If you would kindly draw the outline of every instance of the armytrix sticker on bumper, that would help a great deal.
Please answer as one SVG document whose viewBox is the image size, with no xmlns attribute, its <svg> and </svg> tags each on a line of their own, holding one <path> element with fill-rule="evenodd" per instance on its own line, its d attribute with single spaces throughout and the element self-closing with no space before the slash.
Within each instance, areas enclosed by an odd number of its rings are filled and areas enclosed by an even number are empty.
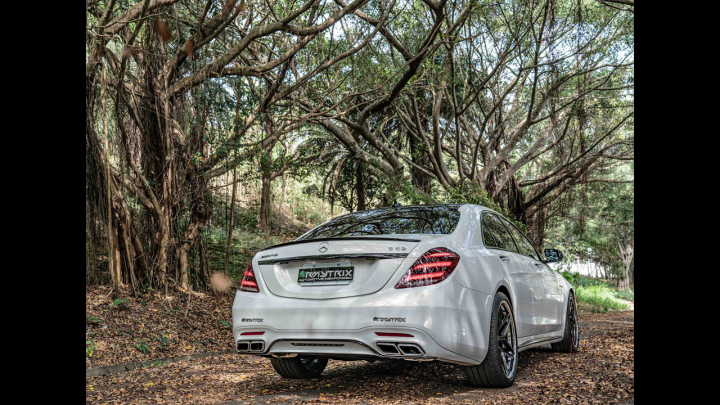
<svg viewBox="0 0 720 405">
<path fill-rule="evenodd" d="M 373 322 L 406 322 L 406 318 L 392 318 L 378 317 L 374 317 L 373 320 Z"/>
<path fill-rule="evenodd" d="M 243 318 L 242 317 L 241 322 L 263 322 L 263 319 L 265 318 Z"/>
</svg>

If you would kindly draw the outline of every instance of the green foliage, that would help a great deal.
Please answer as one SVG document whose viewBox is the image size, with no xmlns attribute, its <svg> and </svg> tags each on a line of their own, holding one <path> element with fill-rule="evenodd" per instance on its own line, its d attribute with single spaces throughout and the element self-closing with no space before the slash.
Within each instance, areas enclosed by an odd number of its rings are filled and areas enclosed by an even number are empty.
<svg viewBox="0 0 720 405">
<path fill-rule="evenodd" d="M 566 194 L 557 205 L 558 214 L 547 222 L 546 238 L 548 245 L 559 247 L 563 252 L 568 263 L 577 260 L 589 260 L 605 268 L 609 277 L 617 279 L 625 277 L 626 264 L 618 246 L 632 244 L 634 237 L 634 191 L 631 183 L 606 184 L 592 183 Z M 631 175 L 633 165 L 625 165 L 613 169 L 602 175 L 608 178 L 620 178 Z"/>
<path fill-rule="evenodd" d="M 120 309 L 128 308 L 127 307 L 127 305 L 130 301 L 127 299 L 122 298 L 118 298 L 113 301 L 112 306 L 113 307 Z"/>
<path fill-rule="evenodd" d="M 603 285 L 594 285 L 592 286 L 580 286 L 576 288 L 576 292 L 578 301 L 590 305 L 593 312 L 606 312 L 609 310 L 618 310 L 629 309 L 628 305 L 617 300 L 613 289 Z"/>
<path fill-rule="evenodd" d="M 246 36 L 239 24 L 222 25 L 214 39 L 175 66 L 170 78 L 156 68 L 176 59 L 181 45 L 203 25 L 198 16 L 216 14 L 217 1 L 208 13 L 199 13 L 205 3 L 193 1 L 154 7 L 152 18 L 168 22 L 174 39 L 156 48 L 157 30 L 135 18 L 121 32 L 142 28 L 136 50 L 125 56 L 123 36 L 110 34 L 98 21 L 99 15 L 125 13 L 138 2 L 119 2 L 109 11 L 106 2 L 92 2 L 86 13 L 90 26 L 85 63 L 95 60 L 95 48 L 123 55 L 126 77 L 113 77 L 121 71 L 110 68 L 108 80 L 96 80 L 88 100 L 89 117 L 106 116 L 103 102 L 110 101 L 110 123 L 96 117 L 86 139 L 94 139 L 109 127 L 110 153 L 123 180 L 118 183 L 144 250 L 151 270 L 161 249 L 177 249 L 205 196 L 211 194 L 213 210 L 201 231 L 202 254 L 196 238 L 191 242 L 190 278 L 194 287 L 205 288 L 207 273 L 224 269 L 227 228 L 225 170 L 235 168 L 243 193 L 264 173 L 273 172 L 272 202 L 284 208 L 273 212 L 271 229 L 277 238 L 257 233 L 259 202 L 247 202 L 234 213 L 236 233 L 231 236 L 231 273 L 240 271 L 257 250 L 288 239 L 298 231 L 347 211 L 360 210 L 358 194 L 365 194 L 365 209 L 398 201 L 421 205 L 438 202 L 480 204 L 503 214 L 526 233 L 529 227 L 502 207 L 513 206 L 516 214 L 536 224 L 549 228 L 546 240 L 564 251 L 567 258 L 587 258 L 610 268 L 614 275 L 626 274 L 617 250 L 632 238 L 632 186 L 595 181 L 628 179 L 632 166 L 623 164 L 633 146 L 632 118 L 615 131 L 607 131 L 633 110 L 634 15 L 598 2 L 448 2 L 438 37 L 432 40 L 446 45 L 417 55 L 416 72 L 407 70 L 407 58 L 380 35 L 368 38 L 376 28 L 349 14 L 294 51 L 292 59 L 273 59 L 290 51 L 291 33 L 274 31 L 258 37 L 239 55 L 226 52 Z M 434 28 L 427 4 L 412 1 L 390 5 L 375 1 L 363 4 L 362 11 L 379 20 L 413 56 Z M 207 75 L 162 97 L 145 84 L 147 80 L 168 79 L 174 87 L 207 68 L 210 61 L 220 59 L 252 61 L 259 48 L 270 57 L 263 79 L 241 72 Z M 103 183 L 93 146 L 86 140 L 92 170 L 88 170 L 87 226 L 92 228 L 91 246 L 103 247 Z M 256 28 L 299 10 L 300 3 L 258 3 L 241 17 Z M 137 198 L 137 177 L 128 165 L 134 161 L 145 177 L 147 197 L 170 196 L 162 221 Z M 293 24 L 330 18 L 341 7 L 331 2 L 299 14 Z M 89 257 L 90 279 L 107 282 L 107 256 L 93 250 Z M 124 82 L 137 93 L 126 99 L 108 90 L 104 100 L 96 96 L 100 82 Z M 316 76 L 305 74 L 367 40 L 368 46 L 330 64 Z M 500 197 L 492 198 L 474 182 L 503 187 Z M 177 255 L 170 252 L 168 276 L 177 277 Z M 439 179 L 459 181 L 457 189 L 443 189 Z M 159 223 L 170 223 L 171 236 L 157 232 Z M 175 108 L 170 116 L 157 109 L 168 102 Z M 101 57 L 88 66 L 88 73 L 106 63 Z M 587 174 L 575 169 L 598 158 Z M 521 195 L 522 204 L 510 204 L 508 194 Z M 279 137 L 271 146 L 263 143 L 276 130 Z M 511 183 L 495 182 L 511 169 Z M 319 123 L 331 124 L 344 132 L 342 136 Z M 126 308 L 128 303 L 117 299 L 111 307 Z M 541 67 L 529 76 L 524 75 L 533 64 Z M 542 229 L 533 229 L 533 237 L 542 240 Z M 470 178 L 461 167 L 473 163 Z M 387 106 L 376 103 L 392 94 Z M 450 94 L 461 106 L 452 109 Z M 539 117 L 526 109 L 537 105 Z M 414 73 L 405 83 L 402 72 Z M 143 63 L 138 54 L 154 58 Z M 121 122 L 131 112 L 135 120 Z M 161 124 L 154 117 L 166 117 Z"/>
<path fill-rule="evenodd" d="M 240 229 L 235 229 L 231 244 L 231 254 L 229 263 L 228 276 L 235 279 L 239 279 L 247 264 L 257 252 L 270 246 L 288 241 L 289 237 L 280 235 L 270 235 L 261 233 L 256 230 L 252 231 L 247 231 Z M 208 257 L 209 267 L 215 271 L 223 271 L 225 264 L 225 260 L 227 237 L 226 230 L 221 227 L 209 229 L 205 241 Z"/>
<path fill-rule="evenodd" d="M 97 351 L 98 346 L 96 345 L 94 341 L 90 340 L 86 340 L 86 356 L 91 357 L 92 357 L 93 354 L 96 349 Z"/>
<path fill-rule="evenodd" d="M 417 205 L 432 204 L 437 202 L 431 196 L 423 192 L 413 185 L 411 181 L 405 180 L 400 185 L 400 195 L 411 204 Z"/>
<path fill-rule="evenodd" d="M 89 316 L 91 317 L 86 317 L 86 323 L 90 325 L 95 325 L 99 324 L 102 320 L 95 316 Z"/>
<path fill-rule="evenodd" d="M 462 187 L 460 186 L 448 192 L 444 188 L 441 192 L 440 197 L 443 203 L 461 204 L 474 204 L 484 206 L 502 214 L 517 226 L 523 233 L 527 233 L 528 229 L 527 225 L 522 222 L 506 209 L 502 207 L 490 197 L 487 191 L 479 187 L 477 184 L 466 182 Z"/>
<path fill-rule="evenodd" d="M 141 339 L 135 346 L 137 350 L 144 354 L 147 354 L 151 351 L 145 339 Z"/>
<path fill-rule="evenodd" d="M 574 286 L 578 283 L 579 274 L 565 271 L 560 272 L 566 280 L 571 284 Z"/>
<path fill-rule="evenodd" d="M 573 273 L 562 271 L 562 276 L 573 285 L 578 302 L 584 303 L 590 306 L 591 312 L 606 312 L 610 310 L 620 310 L 629 309 L 628 305 L 618 300 L 618 298 L 627 299 L 620 296 L 621 292 L 615 290 L 609 282 L 582 276 L 577 273 Z"/>
<path fill-rule="evenodd" d="M 222 321 L 221 319 L 221 323 L 226 327 L 230 327 L 231 326 L 227 321 L 223 319 Z"/>
<path fill-rule="evenodd" d="M 620 290 L 616 291 L 615 292 L 616 297 L 625 300 L 630 301 L 634 301 L 634 289 L 630 289 L 632 290 L 624 291 Z"/>
</svg>

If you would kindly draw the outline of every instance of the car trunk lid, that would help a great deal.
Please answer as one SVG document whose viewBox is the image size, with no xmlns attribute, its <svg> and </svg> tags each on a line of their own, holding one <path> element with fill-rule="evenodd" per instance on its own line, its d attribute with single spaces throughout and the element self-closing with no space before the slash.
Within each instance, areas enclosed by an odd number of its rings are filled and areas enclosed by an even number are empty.
<svg viewBox="0 0 720 405">
<path fill-rule="evenodd" d="M 294 298 L 321 299 L 349 297 L 368 294 L 378 291 L 385 286 L 408 254 L 420 242 L 419 238 L 383 237 L 350 237 L 346 238 L 324 239 L 292 242 L 267 249 L 261 252 L 258 257 L 258 264 L 262 279 L 268 289 L 275 295 Z M 349 272 L 352 272 L 352 280 L 348 280 Z"/>
</svg>

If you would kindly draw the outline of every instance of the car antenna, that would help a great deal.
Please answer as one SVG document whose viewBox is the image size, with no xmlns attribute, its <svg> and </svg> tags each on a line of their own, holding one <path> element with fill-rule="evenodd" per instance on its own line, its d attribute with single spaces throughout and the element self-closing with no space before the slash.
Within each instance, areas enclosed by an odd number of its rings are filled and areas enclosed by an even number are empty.
<svg viewBox="0 0 720 405">
<path fill-rule="evenodd" d="M 397 202 L 397 199 L 394 199 L 394 203 L 392 205 L 393 208 L 397 208 L 402 206 L 403 205 Z"/>
</svg>

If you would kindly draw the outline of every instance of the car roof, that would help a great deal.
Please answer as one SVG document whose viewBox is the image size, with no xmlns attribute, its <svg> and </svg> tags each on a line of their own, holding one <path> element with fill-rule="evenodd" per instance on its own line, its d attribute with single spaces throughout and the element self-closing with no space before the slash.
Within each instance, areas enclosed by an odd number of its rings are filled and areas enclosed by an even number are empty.
<svg viewBox="0 0 720 405">
<path fill-rule="evenodd" d="M 421 204 L 401 205 L 397 207 L 389 206 L 385 207 L 381 207 L 359 211 L 355 211 L 350 214 L 354 214 L 364 212 L 382 210 L 402 208 L 419 208 L 448 207 L 452 207 L 459 208 L 465 206 L 477 207 L 483 210 L 488 210 L 497 213 L 497 211 L 491 209 L 485 206 L 480 205 L 476 204 L 462 203 L 440 203 L 438 204 Z"/>
</svg>

